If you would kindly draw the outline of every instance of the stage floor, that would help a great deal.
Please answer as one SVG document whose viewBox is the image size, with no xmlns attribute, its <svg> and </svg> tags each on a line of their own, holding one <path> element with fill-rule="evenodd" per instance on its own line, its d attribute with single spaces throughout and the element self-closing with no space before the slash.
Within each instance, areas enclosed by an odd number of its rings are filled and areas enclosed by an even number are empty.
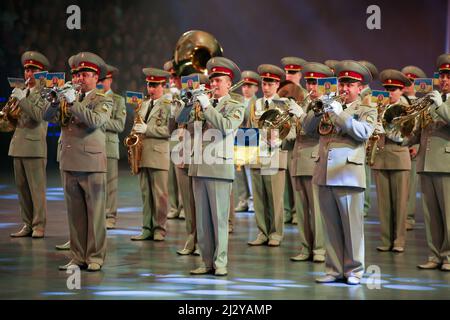
<svg viewBox="0 0 450 320">
<path fill-rule="evenodd" d="M 55 251 L 54 246 L 65 242 L 68 238 L 67 218 L 58 170 L 48 169 L 48 208 L 46 238 L 33 240 L 29 238 L 13 239 L 9 235 L 22 227 L 18 209 L 18 203 L 12 172 L 1 173 L 0 181 L 0 299 L 195 299 L 230 299 L 237 300 L 258 299 L 262 300 L 317 299 L 450 299 L 450 274 L 437 270 L 426 271 L 417 269 L 416 265 L 426 261 L 427 251 L 421 208 L 418 204 L 418 221 L 415 230 L 408 232 L 406 251 L 402 254 L 384 253 L 377 252 L 375 248 L 379 243 L 379 228 L 375 203 L 365 222 L 366 267 L 381 270 L 381 281 L 379 286 L 372 282 L 374 275 L 368 274 L 360 286 L 349 286 L 344 283 L 326 284 L 316 284 L 313 279 L 323 273 L 324 265 L 310 262 L 291 262 L 288 258 L 297 254 L 297 226 L 285 224 L 285 238 L 280 247 L 249 247 L 246 242 L 255 238 L 257 231 L 253 213 L 237 213 L 234 232 L 230 235 L 228 277 L 204 276 L 190 276 L 188 272 L 199 264 L 200 258 L 193 256 L 178 256 L 175 251 L 183 246 L 185 238 L 185 220 L 168 220 L 168 233 L 165 242 L 132 242 L 129 237 L 139 233 L 141 224 L 141 200 L 137 177 L 129 176 L 128 169 L 120 170 L 119 191 L 119 218 L 116 230 L 108 231 L 108 249 L 105 264 L 101 272 L 93 273 L 81 272 L 81 289 L 69 290 L 67 284 L 69 274 L 58 270 L 58 266 L 69 262 L 69 253 Z"/>
</svg>

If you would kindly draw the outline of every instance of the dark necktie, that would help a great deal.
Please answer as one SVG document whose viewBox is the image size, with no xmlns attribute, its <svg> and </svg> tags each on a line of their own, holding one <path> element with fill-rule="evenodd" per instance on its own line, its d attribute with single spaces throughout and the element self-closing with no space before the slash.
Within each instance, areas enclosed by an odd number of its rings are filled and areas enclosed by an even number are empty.
<svg viewBox="0 0 450 320">
<path fill-rule="evenodd" d="M 267 100 L 265 100 L 265 110 L 268 110 L 269 108 L 269 101 Z"/>
<path fill-rule="evenodd" d="M 213 99 L 212 107 L 213 105 L 214 109 L 217 105 L 219 101 L 217 100 L 219 99 Z"/>
<path fill-rule="evenodd" d="M 30 93 L 30 89 L 28 88 L 26 91 L 26 97 L 29 97 Z"/>
<path fill-rule="evenodd" d="M 346 111 L 347 106 L 345 103 L 342 107 L 344 111 L 345 109 Z"/>
<path fill-rule="evenodd" d="M 147 110 L 145 118 L 145 121 L 147 124 L 148 118 L 152 109 L 154 105 L 154 100 L 152 99 Z"/>
<path fill-rule="evenodd" d="M 79 102 L 82 102 L 84 99 L 86 94 L 84 92 L 82 93 L 81 94 L 79 98 Z"/>
<path fill-rule="evenodd" d="M 447 98 L 447 94 L 442 94 L 442 98 L 443 102 L 446 102 Z"/>
</svg>

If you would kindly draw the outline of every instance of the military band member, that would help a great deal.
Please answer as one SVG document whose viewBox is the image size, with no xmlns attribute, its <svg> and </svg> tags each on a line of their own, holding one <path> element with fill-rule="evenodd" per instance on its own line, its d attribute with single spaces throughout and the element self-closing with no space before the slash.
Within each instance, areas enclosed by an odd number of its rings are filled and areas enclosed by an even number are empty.
<svg viewBox="0 0 450 320">
<path fill-rule="evenodd" d="M 372 175 L 371 169 L 369 165 L 365 165 L 366 182 L 367 186 L 365 190 L 364 212 L 363 213 L 366 218 L 370 209 L 371 203 L 371 199 L 370 195 L 371 191 Z M 372 90 L 369 84 L 364 86 L 364 87 L 360 95 L 361 100 L 363 105 L 371 106 L 371 96 Z M 368 68 L 371 74 L 373 81 L 378 80 L 378 70 L 375 65 L 368 61 L 362 60 L 357 61 Z"/>
<path fill-rule="evenodd" d="M 419 148 L 419 144 L 417 144 L 409 147 L 411 162 L 410 180 L 409 187 L 406 228 L 408 231 L 413 229 L 415 224 L 416 199 L 416 195 L 418 187 L 418 177 L 416 169 L 416 158 Z M 414 80 L 418 78 L 425 78 L 427 77 L 424 71 L 418 67 L 409 65 L 403 68 L 401 71 L 405 76 L 409 78 L 411 82 L 411 86 L 405 86 L 403 90 L 403 95 L 407 100 L 409 105 L 410 104 L 417 100 L 414 84 Z"/>
<path fill-rule="evenodd" d="M 418 266 L 422 269 L 435 269 L 439 268 L 443 271 L 450 271 L 450 145 L 450 104 L 449 100 L 450 88 L 450 54 L 443 54 L 437 58 L 437 67 L 439 71 L 439 85 L 442 92 L 434 91 L 429 95 L 433 102 L 428 113 L 421 120 L 408 144 L 413 144 L 420 140 L 420 146 L 417 158 L 417 171 L 420 176 L 420 181 L 424 207 L 424 218 L 428 247 L 430 251 L 427 262 Z"/>
<path fill-rule="evenodd" d="M 249 209 L 254 209 L 250 206 L 251 190 L 251 184 L 249 181 L 250 172 L 248 166 L 236 168 L 236 177 L 232 187 L 236 197 L 239 201 L 235 208 L 237 212 L 249 211 Z M 244 120 L 241 127 L 247 128 L 248 124 L 251 106 L 254 105 L 257 99 L 256 94 L 258 91 L 260 83 L 260 76 L 256 72 L 247 70 L 242 72 L 241 79 L 245 81 L 241 88 L 244 99 L 245 113 Z"/>
<path fill-rule="evenodd" d="M 68 125 L 62 127 L 60 165 L 60 170 L 63 170 L 64 188 L 70 227 L 70 247 L 72 259 L 68 264 L 59 267 L 60 270 L 65 270 L 74 265 L 93 271 L 99 271 L 103 265 L 106 254 L 106 233 L 105 216 L 107 160 L 106 153 L 106 138 L 104 128 L 105 123 L 109 120 L 112 107 L 112 99 L 96 88 L 98 80 L 106 69 L 106 65 L 102 58 L 90 52 L 83 52 L 76 55 L 81 88 L 81 95 L 77 98 L 75 89 L 71 88 L 62 93 L 63 98 L 67 101 L 71 115 Z M 59 104 L 52 104 L 46 109 L 45 118 L 49 120 L 54 119 L 59 111 Z"/>
<path fill-rule="evenodd" d="M 296 131 L 297 129 L 297 135 L 293 154 L 291 175 L 294 177 L 296 191 L 301 199 L 300 203 L 303 207 L 301 210 L 297 209 L 299 222 L 298 226 L 300 239 L 300 253 L 290 259 L 294 261 L 306 261 L 311 259 L 315 262 L 325 262 L 325 253 L 324 228 L 322 216 L 320 211 L 319 194 L 319 187 L 312 183 L 314 169 L 319 153 L 319 134 L 307 135 L 301 124 L 303 117 L 298 117 Z M 312 62 L 304 65 L 303 73 L 306 80 L 306 90 L 311 93 L 308 101 L 312 101 L 320 98 L 319 94 L 317 81 L 319 78 L 332 77 L 333 73 L 330 68 L 323 64 Z M 302 114 L 306 115 L 312 105 L 304 102 Z"/>
<path fill-rule="evenodd" d="M 178 184 L 178 179 L 177 175 L 178 173 L 172 161 L 171 160 L 169 168 L 169 180 L 168 184 L 169 200 L 169 210 L 167 216 L 168 219 L 173 219 L 177 218 L 181 219 L 185 219 L 185 212 L 183 208 L 182 197 L 182 193 L 179 185 Z M 181 79 L 177 75 L 173 64 L 173 60 L 170 60 L 165 63 L 163 67 L 164 71 L 168 72 L 170 73 L 169 80 L 169 88 L 168 90 L 172 96 L 179 99 L 181 87 Z M 170 150 L 172 150 L 177 141 L 170 141 Z"/>
<path fill-rule="evenodd" d="M 302 206 L 297 205 L 296 201 L 300 201 L 300 199 L 295 199 L 295 196 L 299 194 L 294 192 L 294 182 L 292 181 L 290 169 L 293 150 L 295 142 L 295 137 L 291 137 L 294 139 L 285 139 L 282 144 L 282 149 L 288 151 L 287 160 L 288 161 L 286 173 L 284 199 L 284 221 L 294 224 L 298 224 L 298 214 L 295 209 Z M 301 86 L 300 82 L 303 76 L 303 69 L 306 62 L 304 59 L 296 57 L 285 57 L 281 59 L 281 63 L 285 71 L 286 80 L 290 81 L 299 86 L 301 90 L 301 94 L 304 98 L 309 93 Z"/>
<path fill-rule="evenodd" d="M 348 284 L 359 284 L 364 271 L 364 233 L 362 212 L 364 204 L 364 190 L 366 186 L 364 167 L 365 161 L 365 143 L 372 134 L 376 123 L 377 115 L 377 110 L 361 105 L 359 97 L 364 85 L 371 81 L 371 74 L 367 68 L 355 61 L 348 60 L 339 62 L 336 66 L 336 74 L 339 80 L 339 95 L 345 94 L 344 105 L 335 100 L 327 109 L 328 115 L 334 128 L 330 134 L 325 135 L 326 131 L 322 130 L 324 134 L 320 136 L 319 153 L 313 176 L 313 184 L 319 185 L 319 198 L 321 211 L 325 222 L 327 236 L 325 240 L 326 252 L 326 275 L 315 280 L 320 283 L 334 282 L 345 277 Z M 311 110 L 306 117 L 303 125 L 307 134 L 314 134 L 328 122 L 323 123 L 324 113 Z"/>
<path fill-rule="evenodd" d="M 240 80 L 240 70 L 234 62 L 224 57 L 215 57 L 208 60 L 207 67 L 211 87 L 214 91 L 212 100 L 205 94 L 198 95 L 197 100 L 201 109 L 193 108 L 191 115 L 191 122 L 196 120 L 198 115 L 197 126 L 202 128 L 202 133 L 213 134 L 215 139 L 203 138 L 200 145 L 194 145 L 193 157 L 194 163 L 189 166 L 189 175 L 193 180 L 197 228 L 198 244 L 203 262 L 202 266 L 189 272 L 195 275 L 213 273 L 217 276 L 227 276 L 228 250 L 228 221 L 232 183 L 234 179 L 234 167 L 233 156 L 235 131 L 239 128 L 243 120 L 245 111 L 243 104 L 230 98 L 229 90 L 233 83 Z"/>
<path fill-rule="evenodd" d="M 144 135 L 143 140 L 143 146 L 139 177 L 143 204 L 143 222 L 142 233 L 137 236 L 133 236 L 130 240 L 137 241 L 147 240 L 162 241 L 165 239 L 166 231 L 166 225 L 168 206 L 168 172 L 170 164 L 170 154 L 169 141 L 170 135 L 168 125 L 171 109 L 172 100 L 170 95 L 164 95 L 164 87 L 169 78 L 170 74 L 163 70 L 152 68 L 144 68 L 142 72 L 146 75 L 147 89 L 150 99 L 145 101 L 139 111 L 144 123 L 134 125 L 133 129 L 136 133 Z"/>
<path fill-rule="evenodd" d="M 75 87 L 79 85 L 79 76 L 76 55 L 72 55 L 68 60 L 68 64 L 70 68 L 71 77 L 72 77 L 71 81 L 72 83 Z M 54 247 L 58 250 L 70 250 L 70 239 L 63 244 L 57 245 Z M 56 159 L 58 163 L 60 162 L 61 148 L 61 139 L 63 134 L 62 130 L 61 133 L 58 139 L 57 154 L 57 159 Z M 60 170 L 61 179 L 61 183 L 63 187 L 64 185 L 64 181 L 63 170 Z M 54 119 L 54 122 L 58 122 L 58 119 Z M 62 126 L 62 122 L 59 122 L 60 126 Z M 61 114 L 58 115 L 61 117 Z"/>
<path fill-rule="evenodd" d="M 276 139 L 270 149 L 269 153 L 266 157 L 269 161 L 262 166 L 262 163 L 250 164 L 255 216 L 258 229 L 258 234 L 255 240 L 247 243 L 252 246 L 258 246 L 266 244 L 270 246 L 279 246 L 283 238 L 284 232 L 284 216 L 283 195 L 286 177 L 287 159 L 288 150 L 281 150 L 281 142 Z M 253 109 L 250 114 L 250 123 L 252 128 L 258 128 L 258 121 L 261 115 L 269 109 L 273 109 L 277 106 L 272 101 L 280 98 L 276 93 L 285 76 L 284 71 L 276 66 L 268 64 L 263 64 L 258 67 L 258 72 L 262 81 L 261 85 L 264 96 L 256 101 Z"/>
<path fill-rule="evenodd" d="M 12 233 L 10 237 L 24 237 L 43 238 L 45 233 L 46 219 L 46 178 L 47 146 L 46 141 L 47 123 L 42 117 L 47 104 L 40 94 L 42 87 L 34 77 L 34 73 L 47 70 L 50 64 L 47 58 L 41 53 L 34 51 L 28 51 L 22 54 L 21 60 L 24 70 L 24 78 L 27 84 L 26 89 L 14 88 L 11 96 L 19 101 L 18 106 L 21 112 L 12 138 L 10 143 L 8 155 L 13 157 L 14 173 L 19 199 L 21 217 L 24 225 L 19 232 Z"/>
<path fill-rule="evenodd" d="M 181 163 L 174 163 L 177 173 L 176 173 L 179 190 L 184 190 L 181 193 L 182 200 L 185 217 L 187 236 L 183 249 L 177 250 L 177 254 L 182 255 L 200 255 L 200 252 L 198 248 L 195 206 L 195 202 L 192 181 L 193 183 L 193 178 L 189 174 L 189 168 L 192 158 L 190 157 L 192 152 L 194 135 L 194 124 L 193 122 L 186 124 L 175 124 L 175 117 L 180 113 L 182 106 L 180 103 L 171 115 L 169 128 L 173 136 L 173 130 L 178 129 L 176 132 L 179 138 L 172 136 L 171 141 L 177 142 L 181 139 L 182 150 L 173 148 L 171 152 L 177 152 L 182 160 Z M 206 89 L 210 89 L 209 84 L 209 80 L 207 76 L 203 74 L 198 74 L 200 79 L 200 84 L 205 85 Z M 188 155 L 184 154 L 189 151 Z"/>
<path fill-rule="evenodd" d="M 107 70 L 106 78 L 101 80 L 100 82 L 103 86 L 104 93 L 112 98 L 113 102 L 113 106 L 110 119 L 105 123 L 106 133 L 107 172 L 106 215 L 106 225 L 107 229 L 114 229 L 116 225 L 117 217 L 118 176 L 118 162 L 120 158 L 119 149 L 119 133 L 123 132 L 125 126 L 126 116 L 126 112 L 125 99 L 121 96 L 113 92 L 111 87 L 115 77 L 117 77 L 119 71 L 116 67 L 106 64 Z"/>
<path fill-rule="evenodd" d="M 398 70 L 388 69 L 380 72 L 380 80 L 390 95 L 390 102 L 384 109 L 382 118 L 384 133 L 380 133 L 380 139 L 378 142 L 378 148 L 372 168 L 377 191 L 378 209 L 379 210 L 381 234 L 381 245 L 376 248 L 380 252 L 391 251 L 399 253 L 404 251 L 406 236 L 406 228 L 407 206 L 409 186 L 409 179 L 411 167 L 411 161 L 408 147 L 401 145 L 404 137 L 399 128 L 396 128 L 391 122 L 394 117 L 400 115 L 401 111 L 405 106 L 399 101 L 402 94 L 402 89 L 411 84 L 410 80 Z"/>
</svg>

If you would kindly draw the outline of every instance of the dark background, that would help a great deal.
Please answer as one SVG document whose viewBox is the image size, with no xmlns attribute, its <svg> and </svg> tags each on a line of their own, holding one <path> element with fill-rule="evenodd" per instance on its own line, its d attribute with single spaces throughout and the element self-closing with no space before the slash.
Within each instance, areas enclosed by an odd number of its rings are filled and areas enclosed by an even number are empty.
<svg viewBox="0 0 450 320">
<path fill-rule="evenodd" d="M 59 1 L 43 0 L 37 1 L 3 0 L 0 4 L 0 31 L 1 35 L 0 60 L 0 98 L 7 99 L 11 91 L 7 82 L 7 76 L 24 76 L 19 58 L 25 50 L 37 50 L 45 54 L 52 64 L 51 71 L 68 71 L 67 58 L 80 51 L 93 51 L 120 69 L 120 75 L 113 87 L 115 91 L 122 94 L 127 90 L 143 91 L 145 82 L 141 69 L 150 66 L 162 68 L 163 63 L 172 57 L 176 42 L 183 32 L 194 29 L 208 31 L 216 37 L 224 49 L 224 55 L 235 61 L 243 69 L 256 69 L 259 64 L 266 63 L 279 64 L 282 57 L 290 55 L 301 57 L 309 61 L 322 62 L 327 59 L 364 59 L 373 62 L 380 71 L 387 68 L 399 69 L 410 64 L 420 66 L 430 78 L 434 70 L 437 56 L 445 52 L 449 34 L 447 27 L 448 4 L 447 0 L 418 1 L 364 1 L 246 0 L 169 0 L 139 1 L 135 0 L 85 1 Z M 76 3 L 81 9 L 81 30 L 67 30 L 66 25 L 66 7 Z M 381 9 L 381 30 L 370 30 L 366 28 L 367 6 L 377 4 Z M 9 170 L 11 161 L 7 155 L 11 134 L 0 133 L 0 158 L 3 165 L 1 170 Z M 48 149 L 49 165 L 54 165 L 58 127 L 49 127 Z M 128 134 L 132 120 L 129 116 L 123 137 Z M 121 146 L 122 160 L 126 161 L 125 150 Z M 373 87 L 380 88 L 379 83 L 374 82 Z"/>
</svg>

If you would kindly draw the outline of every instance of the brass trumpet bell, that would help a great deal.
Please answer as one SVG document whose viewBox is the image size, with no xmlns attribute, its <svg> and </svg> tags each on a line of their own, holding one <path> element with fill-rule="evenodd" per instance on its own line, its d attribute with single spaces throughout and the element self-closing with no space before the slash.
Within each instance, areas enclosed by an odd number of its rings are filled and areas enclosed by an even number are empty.
<svg viewBox="0 0 450 320">
<path fill-rule="evenodd" d="M 177 42 L 174 54 L 174 68 L 177 75 L 182 76 L 197 72 L 204 73 L 206 72 L 206 65 L 209 59 L 216 56 L 223 56 L 223 49 L 217 40 L 213 35 L 204 31 L 196 30 L 192 30 L 184 33 Z"/>
</svg>

